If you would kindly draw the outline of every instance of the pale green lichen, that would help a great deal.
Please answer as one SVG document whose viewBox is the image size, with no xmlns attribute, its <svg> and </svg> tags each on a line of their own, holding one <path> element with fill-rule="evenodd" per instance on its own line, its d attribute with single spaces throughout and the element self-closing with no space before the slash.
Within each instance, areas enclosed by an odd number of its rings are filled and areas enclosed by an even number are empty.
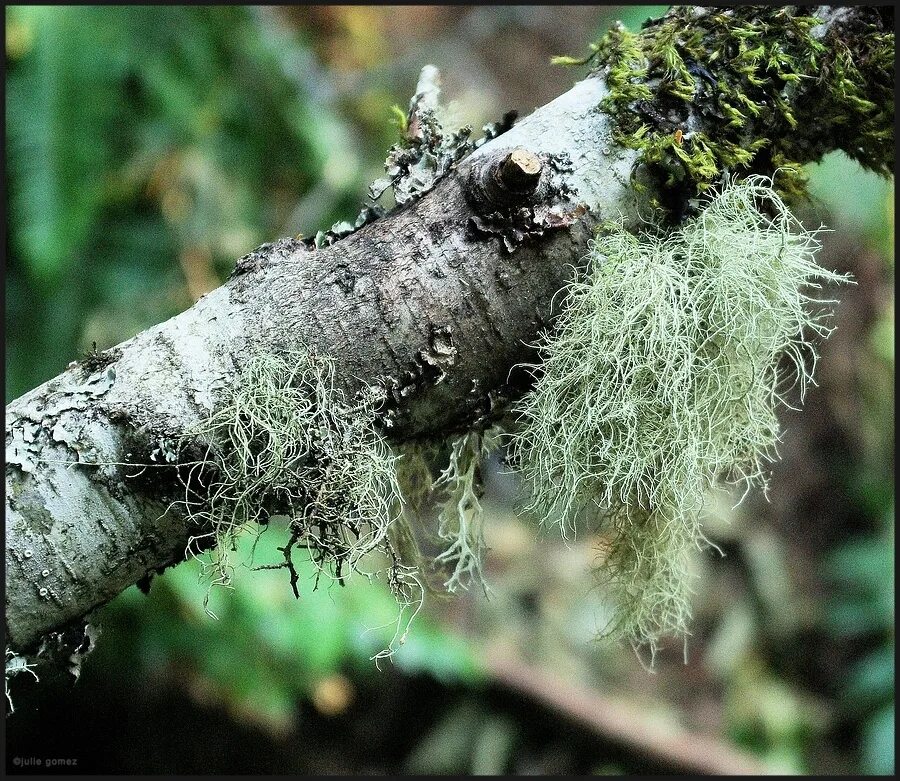
<svg viewBox="0 0 900 781">
<path fill-rule="evenodd" d="M 436 529 L 429 542 L 441 550 L 431 560 L 431 569 L 445 573 L 442 588 L 451 594 L 478 585 L 488 594 L 488 587 L 483 574 L 483 564 L 486 551 L 484 536 L 484 511 L 481 501 L 483 490 L 483 472 L 485 460 L 500 446 L 501 429 L 495 426 L 485 430 L 473 430 L 441 442 L 413 443 L 403 446 L 398 468 L 398 479 L 406 507 L 415 517 L 415 523 L 421 527 L 430 510 L 435 512 Z"/>
<path fill-rule="evenodd" d="M 482 564 L 485 547 L 482 531 L 481 462 L 498 444 L 498 430 L 474 431 L 444 442 L 403 445 L 396 455 L 376 427 L 376 414 L 385 392 L 372 386 L 350 401 L 336 385 L 333 359 L 305 351 L 282 356 L 260 356 L 249 361 L 221 400 L 216 412 L 182 437 L 182 454 L 202 443 L 200 457 L 181 464 L 187 468 L 183 506 L 200 530 L 188 548 L 197 554 L 214 543 L 211 552 L 202 559 L 213 585 L 228 585 L 233 577 L 236 536 L 266 523 L 272 514 L 287 516 L 291 535 L 283 549 L 284 561 L 261 567 L 288 569 L 295 594 L 299 595 L 299 575 L 292 562 L 292 550 L 306 547 L 320 574 L 341 582 L 354 571 L 370 577 L 387 572 L 388 581 L 401 607 L 397 633 L 386 650 L 375 658 L 389 655 L 403 640 L 423 600 L 426 583 L 423 571 L 450 571 L 443 588 L 450 593 L 483 581 Z M 442 552 L 428 558 L 420 552 L 414 525 L 428 508 L 437 508 L 435 540 Z M 386 570 L 370 570 L 371 553 L 388 560 Z"/>
<path fill-rule="evenodd" d="M 775 458 L 780 429 L 775 411 L 794 394 L 802 400 L 817 358 L 811 338 L 828 336 L 829 303 L 812 297 L 814 288 L 847 279 L 819 267 L 814 260 L 819 244 L 816 235 L 801 228 L 765 178 L 753 177 L 725 186 L 694 219 L 667 234 L 637 236 L 614 224 L 591 244 L 589 268 L 567 287 L 565 304 L 553 330 L 539 345 L 541 360 L 536 385 L 517 405 L 520 427 L 511 438 L 511 461 L 521 469 L 532 494 L 528 510 L 567 533 L 581 514 L 600 517 L 607 542 L 599 571 L 616 604 L 615 617 L 605 631 L 655 652 L 662 636 L 685 633 L 690 611 L 692 553 L 706 542 L 699 522 L 705 494 L 720 480 L 765 487 L 767 464 Z"/>
<path fill-rule="evenodd" d="M 435 481 L 432 490 L 441 497 L 438 518 L 438 536 L 448 547 L 434 559 L 437 565 L 448 564 L 453 566 L 453 571 L 444 585 L 448 592 L 454 593 L 461 588 L 466 589 L 477 583 L 487 592 L 482 567 L 486 548 L 483 529 L 484 512 L 480 500 L 483 462 L 499 445 L 500 431 L 495 428 L 484 431 L 470 431 L 452 441 L 448 464 Z"/>
<path fill-rule="evenodd" d="M 289 519 L 290 538 L 282 549 L 285 561 L 268 566 L 288 569 L 294 591 L 299 597 L 298 578 L 291 556 L 295 547 L 309 548 L 310 559 L 318 568 L 316 584 L 322 574 L 341 583 L 354 571 L 374 576 L 382 570 L 369 571 L 370 554 L 379 553 L 388 560 L 386 572 L 391 588 L 403 609 L 417 609 L 422 597 L 415 570 L 401 562 L 388 535 L 393 525 L 402 523 L 394 455 L 375 425 L 375 413 L 384 393 L 372 387 L 350 400 L 335 384 L 334 360 L 305 350 L 281 356 L 263 355 L 249 361 L 213 415 L 185 435 L 184 443 L 205 443 L 205 456 L 193 464 L 185 481 L 185 505 L 187 513 L 204 531 L 193 539 L 190 548 L 197 551 L 211 536 L 217 545 L 209 556 L 215 584 L 227 585 L 233 576 L 236 535 L 253 526 L 266 523 L 270 515 L 281 514 Z"/>
<path fill-rule="evenodd" d="M 34 669 L 35 664 L 29 657 L 20 655 L 13 651 L 7 647 L 5 657 L 5 695 L 9 705 L 9 714 L 13 713 L 15 710 L 9 687 L 10 680 L 14 677 L 24 672 L 30 673 L 36 681 L 40 680 Z"/>
</svg>

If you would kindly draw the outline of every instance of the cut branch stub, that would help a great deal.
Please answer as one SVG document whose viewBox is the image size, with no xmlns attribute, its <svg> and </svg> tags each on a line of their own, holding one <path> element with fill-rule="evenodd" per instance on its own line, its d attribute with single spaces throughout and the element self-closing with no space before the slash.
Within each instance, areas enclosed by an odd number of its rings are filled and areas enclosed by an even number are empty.
<svg viewBox="0 0 900 781">
<path fill-rule="evenodd" d="M 546 231 L 568 226 L 586 212 L 587 206 L 572 202 L 577 191 L 566 181 L 566 176 L 573 169 L 568 154 L 534 153 L 523 147 L 516 147 L 511 150 L 500 150 L 485 159 L 474 162 L 464 176 L 467 182 L 466 197 L 474 213 L 469 220 L 470 230 L 477 236 L 495 236 L 501 238 L 506 253 L 513 253 L 524 241 L 543 236 Z"/>
<path fill-rule="evenodd" d="M 502 150 L 472 166 L 468 176 L 468 199 L 477 212 L 482 213 L 494 212 L 499 208 L 507 208 L 532 202 L 539 193 L 544 166 L 540 158 L 532 152 L 522 147 L 518 147 L 510 151 Z"/>
<path fill-rule="evenodd" d="M 512 192 L 521 193 L 529 193 L 535 190 L 539 182 L 542 169 L 541 161 L 536 155 L 523 148 L 516 148 L 502 160 L 497 169 L 497 177 L 501 186 Z"/>
</svg>

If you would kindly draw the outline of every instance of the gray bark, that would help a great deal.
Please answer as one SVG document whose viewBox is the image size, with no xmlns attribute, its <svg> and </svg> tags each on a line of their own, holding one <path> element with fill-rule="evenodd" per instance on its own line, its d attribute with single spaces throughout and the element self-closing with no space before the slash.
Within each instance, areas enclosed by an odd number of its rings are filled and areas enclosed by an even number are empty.
<svg viewBox="0 0 900 781">
<path fill-rule="evenodd" d="M 533 358 L 529 345 L 552 320 L 554 297 L 580 263 L 596 222 L 621 214 L 634 219 L 639 206 L 629 180 L 636 153 L 612 143 L 610 119 L 597 109 L 607 90 L 602 78 L 592 76 L 475 151 L 420 199 L 318 251 L 288 239 L 262 248 L 241 260 L 232 279 L 186 311 L 107 352 L 107 366 L 79 364 L 8 405 L 6 422 L 7 644 L 16 651 L 32 650 L 44 635 L 78 619 L 151 572 L 182 559 L 190 536 L 200 533 L 172 503 L 180 490 L 174 467 L 164 465 L 174 441 L 214 410 L 219 392 L 231 384 L 249 357 L 306 347 L 336 358 L 338 383 L 350 393 L 366 385 L 385 384 L 391 395 L 382 423 L 394 442 L 447 433 L 489 421 L 526 388 L 513 366 Z M 568 156 L 572 167 L 557 174 L 564 186 L 552 205 L 567 218 L 509 252 L 500 237 L 472 229 L 471 191 L 478 172 L 516 147 L 549 161 Z"/>
</svg>

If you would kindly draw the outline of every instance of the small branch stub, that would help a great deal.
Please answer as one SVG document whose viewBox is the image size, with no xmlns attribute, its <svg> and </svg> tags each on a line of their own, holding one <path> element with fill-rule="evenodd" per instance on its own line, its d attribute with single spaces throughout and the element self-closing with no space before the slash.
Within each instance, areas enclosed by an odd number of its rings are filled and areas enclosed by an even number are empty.
<svg viewBox="0 0 900 781">
<path fill-rule="evenodd" d="M 541 161 L 536 155 L 523 148 L 516 148 L 502 160 L 497 170 L 500 185 L 511 191 L 519 193 L 529 193 L 535 190 L 539 182 L 542 169 Z"/>
<path fill-rule="evenodd" d="M 497 154 L 473 166 L 469 173 L 468 182 L 468 197 L 476 211 L 483 214 L 523 204 L 532 200 L 537 196 L 543 170 L 543 163 L 537 155 L 520 146 L 510 151 L 502 150 Z"/>
<path fill-rule="evenodd" d="M 585 212 L 585 206 L 570 203 L 575 191 L 565 182 L 565 175 L 571 171 L 571 162 L 566 155 L 536 154 L 522 147 L 517 147 L 511 150 L 501 150 L 491 157 L 473 163 L 466 176 L 467 184 L 466 197 L 475 214 L 469 220 L 470 229 L 478 236 L 499 236 L 506 251 L 511 253 L 524 241 L 541 236 L 548 230 L 567 226 Z"/>
</svg>

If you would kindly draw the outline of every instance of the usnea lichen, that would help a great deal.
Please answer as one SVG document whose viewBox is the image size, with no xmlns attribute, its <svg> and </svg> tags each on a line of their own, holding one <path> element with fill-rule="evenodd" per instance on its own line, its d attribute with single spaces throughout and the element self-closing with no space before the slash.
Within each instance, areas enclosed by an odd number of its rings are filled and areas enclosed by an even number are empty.
<svg viewBox="0 0 900 781">
<path fill-rule="evenodd" d="M 287 569 L 295 595 L 299 596 L 299 576 L 291 554 L 304 547 L 317 568 L 316 585 L 322 575 L 341 583 L 354 571 L 371 578 L 384 572 L 401 608 L 396 635 L 380 657 L 391 654 L 402 641 L 421 605 L 427 583 L 425 570 L 450 571 L 442 588 L 451 593 L 477 582 L 484 586 L 481 570 L 485 547 L 482 532 L 481 463 L 498 444 L 498 430 L 473 431 L 444 442 L 404 446 L 395 452 L 378 430 L 376 413 L 385 396 L 384 390 L 371 386 L 351 400 L 335 384 L 334 359 L 302 350 L 282 356 L 265 355 L 249 360 L 213 414 L 184 435 L 181 450 L 197 452 L 197 442 L 202 443 L 202 457 L 185 463 L 183 507 L 199 531 L 188 546 L 195 555 L 210 551 L 202 561 L 212 585 L 230 585 L 237 563 L 233 559 L 238 535 L 266 524 L 272 514 L 287 517 L 290 536 L 282 549 L 284 560 L 259 567 Z M 437 509 L 436 541 L 441 550 L 428 560 L 420 553 L 413 524 L 420 522 L 427 505 Z M 374 553 L 387 563 L 386 568 L 371 570 Z"/>
<path fill-rule="evenodd" d="M 668 234 L 635 236 L 620 225 L 611 226 L 591 244 L 589 268 L 567 287 L 564 307 L 552 333 L 540 342 L 540 377 L 517 406 L 520 428 L 511 437 L 511 462 L 521 470 L 532 495 L 527 509 L 567 533 L 581 513 L 600 517 L 607 542 L 599 571 L 618 607 L 608 632 L 655 651 L 662 636 L 685 633 L 690 610 L 692 552 L 706 542 L 699 522 L 705 494 L 720 480 L 765 487 L 767 464 L 775 458 L 779 432 L 776 408 L 788 402 L 792 387 L 801 400 L 817 359 L 812 339 L 828 335 L 829 304 L 810 295 L 824 283 L 847 281 L 815 264 L 818 239 L 798 225 L 766 179 L 753 178 L 723 188 L 694 219 Z"/>
<path fill-rule="evenodd" d="M 375 575 L 366 569 L 370 554 L 379 553 L 387 560 L 387 577 L 392 590 L 403 608 L 417 606 L 420 594 L 414 569 L 401 563 L 388 532 L 400 519 L 394 454 L 375 426 L 375 412 L 384 395 L 373 387 L 351 400 L 335 385 L 334 360 L 309 352 L 297 352 L 282 356 L 264 355 L 250 360 L 213 416 L 185 435 L 185 441 L 205 443 L 205 457 L 194 464 L 185 481 L 185 505 L 187 513 L 205 531 L 192 540 L 193 551 L 203 548 L 203 539 L 212 537 L 217 544 L 211 555 L 216 584 L 227 585 L 232 578 L 236 534 L 257 524 L 265 524 L 271 514 L 285 515 L 289 521 L 290 537 L 283 549 L 284 561 L 270 566 L 287 568 L 295 594 L 299 596 L 298 575 L 292 560 L 292 550 L 305 547 L 318 570 L 317 581 L 322 574 L 341 583 L 353 572 Z"/>
<path fill-rule="evenodd" d="M 616 120 L 615 142 L 641 151 L 641 161 L 657 177 L 664 190 L 680 189 L 690 198 L 714 185 L 723 174 L 778 171 L 774 187 L 785 197 L 799 198 L 807 191 L 801 164 L 818 160 L 827 149 L 840 148 L 866 167 L 888 176 L 893 166 L 894 71 L 894 34 L 876 8 L 866 12 L 866 20 L 839 35 L 840 21 L 825 39 L 817 30 L 821 20 L 789 8 L 776 9 L 754 6 L 709 9 L 688 6 L 672 8 L 663 18 L 648 21 L 637 35 L 617 24 L 591 47 L 592 53 L 583 61 L 557 57 L 557 63 L 590 63 L 605 77 L 609 93 L 600 106 Z"/>
<path fill-rule="evenodd" d="M 488 594 L 488 588 L 483 572 L 483 562 L 487 550 L 484 538 L 484 511 L 481 501 L 483 490 L 483 473 L 485 462 L 501 445 L 502 429 L 496 425 L 485 430 L 473 430 L 451 438 L 444 442 L 411 443 L 403 446 L 398 466 L 398 478 L 405 506 L 415 519 L 410 521 L 423 528 L 431 511 L 435 514 L 436 528 L 429 541 L 438 551 L 429 563 L 429 569 L 447 573 L 443 577 L 442 589 L 451 594 L 478 585 Z"/>
</svg>

